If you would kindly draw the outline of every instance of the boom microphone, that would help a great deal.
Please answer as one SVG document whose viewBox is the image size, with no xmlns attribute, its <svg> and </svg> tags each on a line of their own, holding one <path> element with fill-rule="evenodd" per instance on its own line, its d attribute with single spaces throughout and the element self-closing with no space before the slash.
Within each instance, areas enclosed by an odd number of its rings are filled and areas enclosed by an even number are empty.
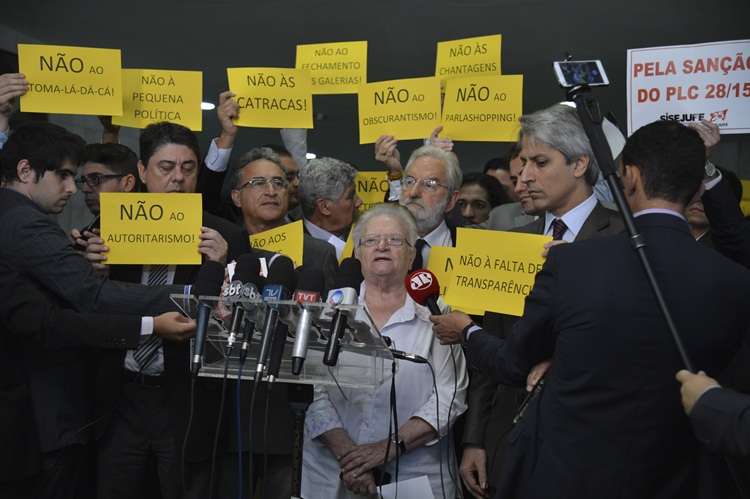
<svg viewBox="0 0 750 499">
<path fill-rule="evenodd" d="M 324 274 L 322 270 L 318 268 L 304 266 L 298 269 L 299 278 L 298 289 L 294 294 L 293 299 L 301 304 L 320 302 L 323 289 Z M 294 344 L 292 354 L 292 373 L 299 376 L 306 357 L 313 314 L 303 304 L 301 313 L 296 327 Z"/>
<path fill-rule="evenodd" d="M 327 302 L 331 305 L 351 305 L 357 302 L 358 292 L 363 279 L 360 262 L 355 257 L 349 257 L 342 262 L 334 282 L 337 287 L 329 292 Z M 339 356 L 341 339 L 347 326 L 347 316 L 339 309 L 335 310 L 323 360 L 324 364 L 330 366 L 335 366 Z"/>
<path fill-rule="evenodd" d="M 437 303 L 437 300 L 440 294 L 440 288 L 437 277 L 431 271 L 424 269 L 417 269 L 406 276 L 405 281 L 405 286 L 408 294 L 418 304 L 427 307 L 433 315 L 441 315 L 442 313 Z"/>
</svg>

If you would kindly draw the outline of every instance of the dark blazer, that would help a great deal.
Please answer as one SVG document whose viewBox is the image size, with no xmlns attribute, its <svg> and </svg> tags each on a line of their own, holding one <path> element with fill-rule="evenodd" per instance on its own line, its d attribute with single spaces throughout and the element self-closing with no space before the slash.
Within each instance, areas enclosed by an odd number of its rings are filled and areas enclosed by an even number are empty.
<svg viewBox="0 0 750 499">
<path fill-rule="evenodd" d="M 500 474 L 502 450 L 505 437 L 512 427 L 512 421 L 520 403 L 526 395 L 525 389 L 499 384 L 494 380 L 480 372 L 473 372 L 468 394 L 468 408 L 463 439 L 463 445 L 483 447 L 487 454 L 487 464 L 490 483 L 494 483 Z M 597 203 L 576 237 L 575 242 L 620 233 L 624 228 L 620 214 Z M 519 317 L 493 313 L 486 313 L 484 319 L 484 328 L 501 338 L 505 338 Z M 542 234 L 544 230 L 545 218 L 540 218 L 512 231 L 536 234 Z"/>
<path fill-rule="evenodd" d="M 702 395 L 694 406 L 690 418 L 696 437 L 711 450 L 715 452 L 733 455 L 750 456 L 750 396 L 722 388 L 716 388 L 710 390 Z"/>
<path fill-rule="evenodd" d="M 0 372 L 2 400 L 0 414 L 0 482 L 18 480 L 30 475 L 38 469 L 41 453 L 53 451 L 74 443 L 86 443 L 91 433 L 85 429 L 94 421 L 93 398 L 90 383 L 93 362 L 99 349 L 135 348 L 140 337 L 140 317 L 123 315 L 80 313 L 58 307 L 34 285 L 11 270 L 3 268 L 0 274 Z"/>
<path fill-rule="evenodd" d="M 706 215 L 709 221 L 713 245 L 717 251 L 750 269 L 750 221 L 745 219 L 736 198 L 727 181 L 722 179 L 718 184 L 703 194 L 702 199 Z"/>
<path fill-rule="evenodd" d="M 190 343 L 164 342 L 164 373 L 166 389 L 169 398 L 167 403 L 171 411 L 170 417 L 177 442 L 181 444 L 187 427 L 190 380 Z M 186 453 L 189 460 L 194 461 L 206 459 L 210 454 L 219 403 L 220 388 L 214 380 L 199 377 L 195 392 L 196 408 L 191 435 Z M 105 430 L 110 414 L 121 393 L 118 387 L 122 385 L 122 369 L 126 352 L 122 350 L 114 353 L 105 360 L 97 378 L 100 422 L 98 426 L 99 434 Z M 228 243 L 227 261 L 231 261 L 241 255 L 250 251 L 249 242 L 243 231 L 233 223 L 204 211 L 203 216 L 203 225 L 218 231 Z M 143 270 L 141 265 L 111 266 L 110 277 L 120 281 L 137 283 L 141 281 Z M 194 284 L 201 269 L 201 265 L 178 265 L 175 270 L 174 285 Z M 108 368 L 112 365 L 120 366 L 116 371 Z M 109 372 L 109 376 L 103 375 L 104 368 Z M 223 425 L 224 431 L 228 425 Z"/>
<path fill-rule="evenodd" d="M 0 277 L 3 281 L 3 289 L 13 290 L 15 279 L 27 282 L 43 291 L 53 305 L 83 313 L 97 312 L 111 314 L 154 315 L 174 309 L 168 294 L 182 292 L 183 286 L 155 288 L 122 284 L 96 276 L 89 262 L 74 250 L 69 239 L 59 226 L 30 199 L 10 189 L 0 188 Z M 0 350 L 6 358 L 0 367 L 0 445 L 10 450 L 9 454 L 0 454 L 0 476 L 13 479 L 34 473 L 34 459 L 26 460 L 22 457 L 32 448 L 46 452 L 89 438 L 84 433 L 75 431 L 82 420 L 88 421 L 90 393 L 82 391 L 90 382 L 92 373 L 83 371 L 88 351 L 75 348 L 62 349 L 53 355 L 42 349 L 27 350 L 25 355 L 13 355 L 13 350 L 22 347 L 10 339 L 10 333 L 2 330 L 3 342 L 10 341 L 14 344 Z M 200 272 L 220 287 L 223 270 L 205 265 Z M 28 424 L 45 424 L 44 428 L 37 428 L 33 431 L 16 430 L 19 416 Z M 48 418 L 43 421 L 33 420 L 32 399 L 37 406 L 33 409 Z M 105 322 L 101 329 L 114 333 L 123 331 Z M 54 321 L 40 314 L 48 319 L 42 326 L 56 325 Z M 28 377 L 27 366 L 32 366 L 33 380 Z M 45 432 L 36 439 L 32 434 L 38 430 Z M 98 327 L 91 331 L 101 332 Z"/>
<path fill-rule="evenodd" d="M 683 412 L 674 375 L 683 366 L 640 263 L 626 234 L 553 247 L 526 303 L 525 313 L 505 340 L 483 331 L 472 334 L 467 344 L 468 363 L 488 374 L 501 383 L 522 386 L 532 365 L 554 356 L 542 393 L 532 401 L 520 423 L 511 431 L 497 497 L 532 498 L 647 498 L 690 498 L 698 495 L 698 460 L 700 447 Z M 635 220 L 647 243 L 647 253 L 686 349 L 696 368 L 715 375 L 729 362 L 750 327 L 750 295 L 736 291 L 750 288 L 750 272 L 713 251 L 695 243 L 685 222 L 676 216 L 650 213 Z"/>
</svg>

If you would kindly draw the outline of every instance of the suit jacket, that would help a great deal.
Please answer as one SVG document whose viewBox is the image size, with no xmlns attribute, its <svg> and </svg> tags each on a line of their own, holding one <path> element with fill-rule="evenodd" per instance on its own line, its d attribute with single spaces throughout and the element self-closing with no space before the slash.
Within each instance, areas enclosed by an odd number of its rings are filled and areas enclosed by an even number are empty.
<svg viewBox="0 0 750 499">
<path fill-rule="evenodd" d="M 733 455 L 750 456 L 750 396 L 722 388 L 714 388 L 703 394 L 694 405 L 690 418 L 696 437 L 712 451 Z"/>
<path fill-rule="evenodd" d="M 164 342 L 164 376 L 170 411 L 170 418 L 176 441 L 181 444 L 187 427 L 190 385 L 190 343 Z M 213 430 L 205 432 L 206 428 L 215 428 L 220 396 L 220 386 L 216 381 L 205 378 L 198 378 L 195 391 L 196 408 L 194 416 L 193 429 L 186 452 L 187 460 L 196 461 L 205 459 L 209 456 L 213 439 Z M 97 428 L 101 434 L 106 427 L 110 414 L 121 394 L 123 365 L 126 352 L 122 350 L 114 353 L 101 364 L 99 377 L 97 375 L 100 423 Z M 203 212 L 203 225 L 218 231 L 228 243 L 227 262 L 250 251 L 248 239 L 240 228 L 226 220 L 206 212 Z M 143 269 L 141 265 L 112 266 L 110 276 L 114 279 L 126 282 L 139 283 L 142 277 Z M 175 270 L 174 285 L 193 284 L 198 278 L 202 265 L 178 265 Z M 109 369 L 113 364 L 120 367 L 115 370 Z M 206 294 L 217 295 L 218 290 Z M 223 430 L 226 431 L 227 425 L 223 424 Z M 103 374 L 105 369 L 109 375 Z M 233 414 L 233 410 L 226 413 Z"/>
<path fill-rule="evenodd" d="M 85 369 L 89 351 L 79 348 L 63 348 L 53 354 L 43 349 L 27 349 L 25 343 L 19 344 L 11 334 L 19 325 L 14 321 L 5 325 L 2 333 L 4 345 L 0 354 L 7 362 L 0 363 L 0 444 L 11 452 L 0 455 L 0 479 L 14 479 L 34 472 L 35 458 L 23 459 L 29 453 L 45 452 L 88 439 L 86 433 L 77 431 L 81 421 L 89 422 L 91 393 L 86 390 L 92 377 Z M 169 293 L 182 291 L 183 287 L 152 288 L 122 284 L 96 276 L 89 262 L 74 250 L 69 239 L 59 226 L 30 199 L 10 189 L 0 188 L 0 276 L 4 289 L 13 290 L 17 280 L 43 290 L 46 297 L 56 306 L 83 313 L 97 312 L 111 314 L 155 315 L 174 308 L 169 299 Z M 112 321 L 106 321 L 91 329 L 92 333 L 112 333 L 113 337 L 127 340 L 120 348 L 131 344 L 120 327 L 114 327 Z M 37 329 L 59 326 L 49 311 L 35 319 L 44 320 Z M 36 428 L 24 432 L 18 424 L 19 418 Z M 67 327 L 61 318 L 59 325 L 61 333 L 74 331 L 74 327 Z M 84 333 L 79 331 L 76 335 L 79 341 Z M 123 321 L 122 326 L 131 325 L 130 321 Z M 214 281 L 217 269 L 212 269 Z"/>
<path fill-rule="evenodd" d="M 21 278 L 10 269 L 3 269 L 0 275 L 0 364 L 3 371 L 0 410 L 0 463 L 0 482 L 21 479 L 34 473 L 38 467 L 41 453 L 53 451 L 74 443 L 86 443 L 91 433 L 86 430 L 94 420 L 91 368 L 99 349 L 135 348 L 140 337 L 140 317 L 123 315 L 80 313 L 58 307 L 31 282 Z"/>
<path fill-rule="evenodd" d="M 523 386 L 529 369 L 540 361 L 555 356 L 542 391 L 530 404 L 522 421 L 511 431 L 497 497 L 532 498 L 595 498 L 616 496 L 620 498 L 689 498 L 698 496 L 699 443 L 691 433 L 689 419 L 684 415 L 673 373 L 684 367 L 627 233 L 613 236 L 553 247 L 526 302 L 525 313 L 505 340 L 481 331 L 471 335 L 466 346 L 469 363 L 504 384 Z M 717 374 L 728 362 L 750 327 L 750 295 L 736 291 L 750 288 L 750 272 L 709 249 L 695 243 L 684 220 L 668 214 L 646 214 L 635 220 L 647 243 L 646 251 L 685 347 L 696 368 Z"/>
<path fill-rule="evenodd" d="M 484 448 L 487 454 L 488 473 L 491 483 L 497 480 L 500 473 L 502 450 L 505 437 L 512 427 L 512 421 L 520 403 L 526 395 L 525 389 L 502 385 L 481 372 L 472 372 L 472 380 L 469 388 L 466 424 L 463 436 L 463 444 Z M 608 209 L 597 203 L 576 237 L 576 242 L 588 239 L 616 234 L 622 232 L 624 226 L 619 213 Z M 501 338 L 505 338 L 519 317 L 493 313 L 486 313 L 484 319 L 484 328 Z M 542 234 L 544 230 L 544 216 L 514 230 L 522 233 Z"/>
<path fill-rule="evenodd" d="M 702 199 L 706 215 L 710 223 L 712 239 L 715 249 L 727 257 L 732 259 L 750 269 L 750 222 L 744 216 L 730 187 L 723 178 L 718 184 L 703 194 Z"/>
</svg>

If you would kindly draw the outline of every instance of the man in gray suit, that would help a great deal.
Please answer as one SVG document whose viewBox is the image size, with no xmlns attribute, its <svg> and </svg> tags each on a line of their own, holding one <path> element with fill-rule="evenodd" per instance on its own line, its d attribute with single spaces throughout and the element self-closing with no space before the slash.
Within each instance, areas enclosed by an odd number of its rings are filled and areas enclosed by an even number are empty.
<svg viewBox="0 0 750 499">
<path fill-rule="evenodd" d="M 548 245 L 572 242 L 619 233 L 624 229 L 619 214 L 602 206 L 594 194 L 593 187 L 599 175 L 599 170 L 588 140 L 574 108 L 559 104 L 521 118 L 521 171 L 515 188 L 522 202 L 529 207 L 526 211 L 540 214 L 536 220 L 514 230 L 521 232 L 550 235 L 555 239 Z M 463 440 L 464 450 L 461 466 L 462 479 L 476 497 L 488 497 L 489 482 L 499 476 L 499 448 L 512 424 L 512 420 L 524 395 L 524 391 L 497 384 L 481 373 L 473 372 L 468 397 L 469 406 Z M 517 317 L 486 313 L 483 328 L 504 338 Z"/>
</svg>

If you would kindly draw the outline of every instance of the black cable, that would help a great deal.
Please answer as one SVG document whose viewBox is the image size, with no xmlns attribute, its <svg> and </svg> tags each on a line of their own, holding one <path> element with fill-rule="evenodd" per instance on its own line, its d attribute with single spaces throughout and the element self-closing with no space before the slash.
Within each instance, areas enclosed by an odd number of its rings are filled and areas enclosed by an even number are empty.
<svg viewBox="0 0 750 499">
<path fill-rule="evenodd" d="M 249 448 L 248 456 L 249 484 L 249 497 L 254 499 L 253 465 L 252 441 L 253 437 L 252 432 L 252 427 L 255 403 L 259 384 L 259 380 L 254 379 L 261 375 L 256 373 L 254 378 L 249 411 L 249 425 L 248 425 L 251 444 Z"/>
<path fill-rule="evenodd" d="M 262 436 L 263 434 L 263 447 L 262 451 L 263 457 L 262 480 L 261 485 L 261 493 L 260 497 L 265 497 L 265 493 L 267 485 L 268 469 L 268 457 L 267 440 L 268 434 L 267 430 L 268 426 L 269 406 L 271 391 L 273 384 L 267 383 L 266 401 L 265 401 L 263 425 Z"/>
<path fill-rule="evenodd" d="M 446 499 L 446 495 L 445 491 L 443 471 L 442 460 L 442 449 L 440 441 L 440 424 L 439 411 L 440 411 L 438 391 L 436 381 L 436 375 L 432 364 L 428 360 L 427 364 L 429 367 L 432 375 L 434 392 L 435 392 L 436 402 L 436 414 L 437 434 L 438 440 L 439 462 L 440 479 L 441 483 L 441 487 L 443 499 Z"/>
<path fill-rule="evenodd" d="M 393 414 L 393 425 L 395 442 L 399 442 L 397 406 L 396 387 L 395 379 L 396 371 L 396 363 L 395 359 L 392 363 L 392 373 L 391 396 L 391 410 Z M 398 490 L 400 455 L 399 457 L 400 446 L 396 446 L 395 469 L 395 498 L 398 498 Z M 386 451 L 386 460 L 389 453 Z"/>
<path fill-rule="evenodd" d="M 226 389 L 228 377 L 229 359 L 232 351 L 232 347 L 228 347 L 225 352 L 224 368 L 222 381 L 220 402 L 211 456 L 209 479 L 209 499 L 213 499 L 214 489 L 214 481 L 216 457 L 223 416 L 226 397 Z"/>
<path fill-rule="evenodd" d="M 182 445 L 182 465 L 181 476 L 183 495 L 187 492 L 186 473 L 186 451 L 194 415 L 194 393 L 196 378 L 195 376 L 191 376 L 191 380 L 189 394 L 189 412 L 186 430 Z"/>
<path fill-rule="evenodd" d="M 453 349 L 453 345 L 449 346 L 453 366 L 454 378 L 454 385 L 453 392 L 447 415 L 447 419 L 448 429 L 447 433 L 449 450 L 447 460 L 449 474 L 455 489 L 457 486 L 457 480 L 452 471 L 452 467 L 450 464 L 452 455 L 454 455 L 452 445 L 455 447 L 455 443 L 451 437 L 455 436 L 453 432 L 453 425 L 451 425 L 451 412 L 453 403 L 454 403 L 457 391 L 457 366 Z"/>
<path fill-rule="evenodd" d="M 238 486 L 237 499 L 243 499 L 243 474 L 242 443 L 241 420 L 241 379 L 244 361 L 245 360 L 241 360 L 236 381 L 235 392 L 235 400 L 236 408 L 235 419 L 237 438 L 237 479 Z"/>
</svg>

